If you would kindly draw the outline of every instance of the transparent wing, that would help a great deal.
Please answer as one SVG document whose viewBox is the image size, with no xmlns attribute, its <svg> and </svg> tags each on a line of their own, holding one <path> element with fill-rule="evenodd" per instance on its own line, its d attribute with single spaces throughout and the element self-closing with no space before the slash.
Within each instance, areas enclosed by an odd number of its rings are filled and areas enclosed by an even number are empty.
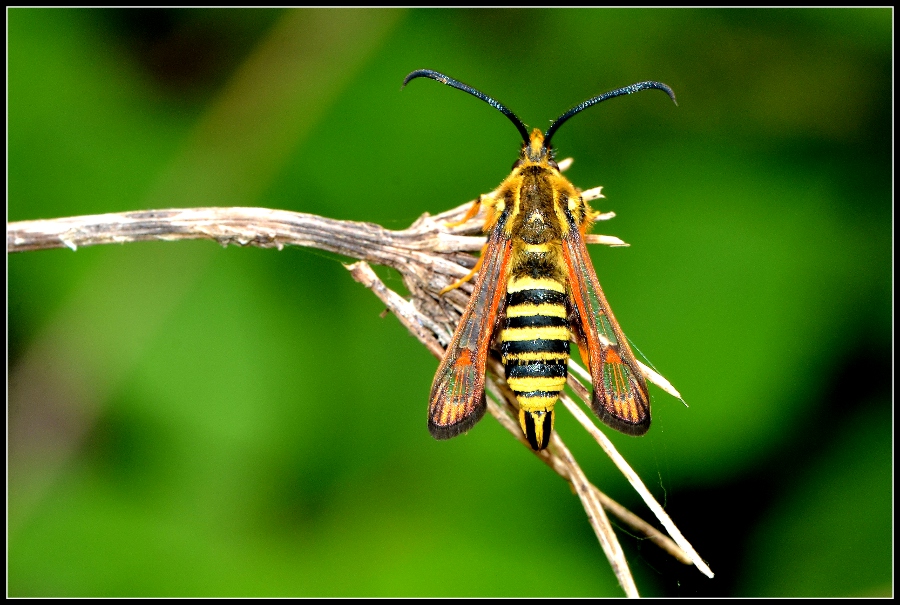
<svg viewBox="0 0 900 605">
<path fill-rule="evenodd" d="M 486 362 L 497 317 L 502 307 L 505 295 L 511 243 L 498 225 L 492 232 L 483 255 L 482 267 L 476 279 L 472 295 L 438 369 L 431 389 L 428 417 L 428 425 L 431 435 L 437 439 L 448 439 L 467 431 L 483 416 L 486 408 L 484 388 Z"/>
<path fill-rule="evenodd" d="M 612 313 L 597 279 L 580 230 L 573 226 L 563 241 L 563 254 L 568 270 L 569 284 L 575 314 L 572 327 L 589 368 L 593 383 L 592 409 L 605 424 L 629 435 L 643 435 L 650 427 L 649 395 L 645 380 L 622 332 Z"/>
</svg>

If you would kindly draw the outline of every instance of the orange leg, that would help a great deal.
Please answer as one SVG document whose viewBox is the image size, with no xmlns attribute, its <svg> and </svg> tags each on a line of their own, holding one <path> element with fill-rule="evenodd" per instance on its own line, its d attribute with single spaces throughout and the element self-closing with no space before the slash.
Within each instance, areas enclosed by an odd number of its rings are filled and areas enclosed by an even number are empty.
<svg viewBox="0 0 900 605">
<path fill-rule="evenodd" d="M 480 270 L 483 263 L 485 251 L 487 247 L 487 243 L 482 249 L 481 254 L 476 264 L 473 268 L 467 275 L 444 288 L 439 293 L 440 296 L 450 291 L 459 287 L 470 280 Z"/>
<path fill-rule="evenodd" d="M 452 228 L 463 224 L 477 215 L 481 205 L 481 195 L 479 198 L 473 202 L 473 204 L 461 220 L 454 222 L 450 222 L 446 223 L 446 227 Z"/>
</svg>

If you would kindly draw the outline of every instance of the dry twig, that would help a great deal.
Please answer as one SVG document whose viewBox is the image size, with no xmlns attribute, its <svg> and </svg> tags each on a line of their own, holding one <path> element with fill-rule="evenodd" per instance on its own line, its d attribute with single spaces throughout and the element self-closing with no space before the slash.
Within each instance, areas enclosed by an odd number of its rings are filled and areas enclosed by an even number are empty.
<svg viewBox="0 0 900 605">
<path fill-rule="evenodd" d="M 347 266 L 353 278 L 372 290 L 412 334 L 440 359 L 466 304 L 470 284 L 439 297 L 437 293 L 448 284 L 467 274 L 476 261 L 468 252 L 480 250 L 486 240 L 480 233 L 482 222 L 476 219 L 448 230 L 445 223 L 460 219 L 469 207 L 469 203 L 435 216 L 423 215 L 405 231 L 392 231 L 374 224 L 329 219 L 314 215 L 260 208 L 199 208 L 144 211 L 9 223 L 7 230 L 7 253 L 66 247 L 76 251 L 81 246 L 154 240 L 211 239 L 224 246 L 231 244 L 281 248 L 287 244 L 326 250 L 360 260 Z M 675 542 L 618 504 L 590 483 L 557 432 L 547 450 L 532 452 L 572 485 L 619 581 L 627 596 L 639 596 L 627 563 L 606 513 L 610 513 L 634 532 L 643 535 L 683 563 L 696 565 L 707 577 L 714 575 L 596 425 L 568 396 L 562 396 L 563 403 L 591 433 L 647 503 Z M 530 451 L 516 420 L 515 399 L 506 385 L 500 363 L 492 359 L 487 386 L 490 413 Z M 411 296 L 409 301 L 385 286 L 366 263 L 390 266 L 399 272 Z M 678 392 L 660 375 L 642 365 L 646 378 L 678 398 Z M 585 403 L 589 403 L 589 391 L 571 375 L 568 383 Z M 611 236 L 589 236 L 589 242 L 620 246 L 627 244 Z M 602 197 L 599 187 L 582 193 L 589 200 Z M 573 373 L 591 379 L 581 367 L 570 360 Z M 614 217 L 613 212 L 600 215 L 598 221 Z"/>
</svg>

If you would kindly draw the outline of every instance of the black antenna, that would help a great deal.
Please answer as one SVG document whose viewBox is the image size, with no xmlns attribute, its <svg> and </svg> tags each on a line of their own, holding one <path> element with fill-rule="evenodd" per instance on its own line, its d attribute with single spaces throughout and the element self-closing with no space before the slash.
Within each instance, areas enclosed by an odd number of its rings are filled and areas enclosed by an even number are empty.
<svg viewBox="0 0 900 605">
<path fill-rule="evenodd" d="M 528 130 L 519 118 L 510 110 L 501 103 L 472 87 L 438 72 L 431 70 L 424 69 L 422 70 L 416 70 L 407 75 L 403 83 L 403 88 L 413 79 L 421 77 L 426 77 L 466 92 L 484 101 L 505 115 L 511 120 L 520 133 L 526 145 L 529 143 L 529 137 Z"/>
<path fill-rule="evenodd" d="M 544 136 L 544 147 L 549 149 L 551 138 L 563 123 L 576 114 L 592 106 L 608 99 L 623 95 L 630 94 L 646 89 L 658 89 L 666 92 L 673 102 L 677 105 L 675 94 L 668 85 L 654 81 L 646 81 L 638 83 L 605 93 L 587 100 L 572 108 L 551 123 Z"/>
</svg>

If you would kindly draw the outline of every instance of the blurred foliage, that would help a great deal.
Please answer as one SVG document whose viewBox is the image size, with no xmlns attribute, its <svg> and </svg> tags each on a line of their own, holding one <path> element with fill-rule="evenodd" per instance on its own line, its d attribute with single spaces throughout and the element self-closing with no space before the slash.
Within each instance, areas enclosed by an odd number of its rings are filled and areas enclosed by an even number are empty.
<svg viewBox="0 0 900 605">
<path fill-rule="evenodd" d="M 618 215 L 597 230 L 624 238 L 632 247 L 592 251 L 601 282 L 628 336 L 681 391 L 690 407 L 654 390 L 654 427 L 644 439 L 611 436 L 717 574 L 713 580 L 668 559 L 649 544 L 620 533 L 642 594 L 678 596 L 835 596 L 892 594 L 891 269 L 892 9 L 743 10 L 105 10 L 9 9 L 8 14 L 8 217 L 10 221 L 174 206 L 237 205 L 281 208 L 404 228 L 423 213 L 446 210 L 497 186 L 515 158 L 519 136 L 505 119 L 471 97 L 424 80 L 399 89 L 411 69 L 436 68 L 487 92 L 539 127 L 586 97 L 637 81 L 656 78 L 675 88 L 679 107 L 652 91 L 606 103 L 567 123 L 555 140 L 560 156 L 577 159 L 568 176 L 580 187 L 605 186 L 601 209 Z M 308 250 L 221 249 L 207 242 L 147 243 L 8 256 L 9 428 L 8 591 L 15 596 L 617 596 L 619 589 L 576 498 L 562 482 L 488 417 L 465 437 L 437 443 L 425 431 L 426 398 L 436 363 L 330 255 Z M 597 485 L 646 517 L 642 504 L 595 446 L 563 412 L 557 426 Z M 389 286 L 403 288 L 396 276 L 382 269 Z"/>
</svg>

